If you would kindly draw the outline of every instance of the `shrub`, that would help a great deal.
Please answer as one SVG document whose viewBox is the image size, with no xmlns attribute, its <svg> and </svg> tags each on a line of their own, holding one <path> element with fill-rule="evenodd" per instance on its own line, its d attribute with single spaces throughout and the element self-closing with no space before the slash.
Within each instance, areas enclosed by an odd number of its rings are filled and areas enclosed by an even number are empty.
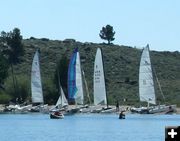
<svg viewBox="0 0 180 141">
<path fill-rule="evenodd" d="M 11 96 L 7 94 L 4 93 L 4 91 L 0 91 L 0 103 L 3 104 L 8 104 L 11 99 Z"/>
<path fill-rule="evenodd" d="M 12 77 L 10 77 L 6 80 L 5 85 L 5 92 L 6 94 L 11 96 L 12 99 L 10 99 L 14 102 L 18 102 L 21 103 L 27 100 L 28 98 L 28 97 L 30 90 L 30 81 L 29 81 L 27 76 L 23 75 L 18 75 L 16 78 L 16 85 L 14 86 L 16 86 L 14 89 L 13 80 L 12 82 Z M 18 101 L 15 100 L 18 98 Z"/>
</svg>

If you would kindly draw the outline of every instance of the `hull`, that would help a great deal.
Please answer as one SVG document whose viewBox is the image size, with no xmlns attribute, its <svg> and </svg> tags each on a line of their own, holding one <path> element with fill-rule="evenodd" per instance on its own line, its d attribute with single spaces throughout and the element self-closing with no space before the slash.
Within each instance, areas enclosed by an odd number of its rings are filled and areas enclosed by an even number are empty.
<svg viewBox="0 0 180 141">
<path fill-rule="evenodd" d="M 61 113 L 55 114 L 57 113 L 50 113 L 50 118 L 53 119 L 63 119 L 64 117 L 65 116 Z"/>
<path fill-rule="evenodd" d="M 131 108 L 131 112 L 133 113 L 146 114 L 171 114 L 176 112 L 176 105 L 160 105 L 156 106 L 152 106 L 148 108 L 148 107 L 133 108 Z"/>
<path fill-rule="evenodd" d="M 107 108 L 103 108 L 101 112 L 102 113 L 108 113 L 106 114 L 111 113 L 115 113 L 116 111 L 116 109 L 114 108 L 109 107 Z"/>
<path fill-rule="evenodd" d="M 41 105 L 33 106 L 27 110 L 30 112 L 36 112 L 45 113 L 49 113 L 49 109 L 47 104 L 45 105 Z"/>
<path fill-rule="evenodd" d="M 156 106 L 153 108 L 149 110 L 150 115 L 151 114 L 160 113 L 169 114 L 177 112 L 176 111 L 176 105 L 172 105 L 166 106 L 168 105 L 159 105 L 161 106 Z"/>
<path fill-rule="evenodd" d="M 81 108 L 75 108 L 73 109 L 67 110 L 67 112 L 65 113 L 70 114 L 74 114 L 79 113 L 80 109 Z"/>
</svg>

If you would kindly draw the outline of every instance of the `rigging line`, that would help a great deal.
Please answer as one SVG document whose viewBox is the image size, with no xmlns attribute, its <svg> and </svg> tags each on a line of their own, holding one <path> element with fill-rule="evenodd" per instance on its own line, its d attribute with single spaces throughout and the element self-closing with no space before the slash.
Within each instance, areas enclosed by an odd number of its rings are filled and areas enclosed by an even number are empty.
<svg viewBox="0 0 180 141">
<path fill-rule="evenodd" d="M 87 96 L 89 100 L 90 105 L 91 105 L 91 101 L 89 93 L 89 91 L 86 79 L 85 78 L 85 74 L 83 69 L 82 68 L 82 73 L 85 84 L 85 85 Z"/>
<path fill-rule="evenodd" d="M 155 75 L 156 80 L 159 87 L 159 89 L 164 101 L 164 104 L 166 102 L 165 99 L 165 97 L 162 90 L 160 83 L 158 79 L 157 74 L 153 66 L 152 68 Z"/>
</svg>

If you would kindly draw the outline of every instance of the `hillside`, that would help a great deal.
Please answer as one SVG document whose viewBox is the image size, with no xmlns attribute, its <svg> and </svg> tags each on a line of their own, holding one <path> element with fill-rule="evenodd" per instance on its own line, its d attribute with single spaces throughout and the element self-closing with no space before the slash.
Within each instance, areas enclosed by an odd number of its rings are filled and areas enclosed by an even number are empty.
<svg viewBox="0 0 180 141">
<path fill-rule="evenodd" d="M 66 54 L 69 59 L 74 48 L 78 46 L 81 58 L 81 65 L 85 73 L 86 78 L 91 96 L 92 98 L 93 88 L 93 63 L 95 58 L 96 48 L 101 46 L 103 53 L 104 57 L 104 61 L 105 73 L 107 89 L 108 99 L 111 104 L 116 102 L 116 100 L 120 100 L 120 104 L 132 104 L 139 105 L 138 92 L 138 73 L 141 51 L 141 49 L 131 47 L 127 46 L 111 45 L 90 43 L 81 43 L 74 40 L 70 40 L 59 41 L 57 40 L 39 39 L 32 38 L 23 40 L 23 43 L 25 47 L 25 54 L 22 58 L 22 62 L 15 67 L 15 69 L 17 76 L 22 76 L 27 77 L 27 82 L 30 86 L 30 72 L 33 55 L 34 55 L 36 48 L 40 48 L 41 54 L 40 62 L 41 66 L 41 72 L 43 83 L 47 83 L 43 88 L 44 92 L 48 93 L 46 90 L 49 85 L 47 84 L 52 82 L 56 65 L 56 61 L 61 58 L 63 54 Z M 180 107 L 180 52 L 163 52 L 151 51 L 151 61 L 156 72 L 166 99 L 166 102 L 173 104 L 178 104 Z M 162 100 L 162 96 L 159 94 L 159 90 L 157 90 L 158 95 L 157 96 L 158 100 Z M 123 99 L 127 99 L 127 101 L 123 101 Z"/>
</svg>

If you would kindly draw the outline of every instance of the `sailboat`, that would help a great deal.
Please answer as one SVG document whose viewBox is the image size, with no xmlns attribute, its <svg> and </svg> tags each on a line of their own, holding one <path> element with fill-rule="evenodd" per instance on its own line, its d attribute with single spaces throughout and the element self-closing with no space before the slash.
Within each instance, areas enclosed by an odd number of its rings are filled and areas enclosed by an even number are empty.
<svg viewBox="0 0 180 141">
<path fill-rule="evenodd" d="M 62 109 L 62 111 L 66 109 L 68 105 L 68 102 L 66 98 L 63 90 L 60 84 L 60 82 L 58 79 L 58 83 L 60 91 L 60 95 L 56 103 L 55 107 L 54 107 L 49 111 L 53 111 L 60 110 L 61 111 Z"/>
<path fill-rule="evenodd" d="M 156 99 L 155 88 L 153 74 L 152 68 L 149 51 L 149 45 L 147 45 L 143 50 L 141 57 L 140 63 L 139 74 L 139 93 L 140 101 L 143 102 L 147 102 L 147 107 L 133 108 L 131 108 L 131 111 L 134 112 L 145 114 L 164 113 L 168 113 L 172 111 L 173 112 L 176 108 L 176 106 L 174 105 L 166 106 L 168 105 L 155 105 L 157 104 Z M 150 104 L 152 105 L 154 106 L 150 106 Z"/>
<path fill-rule="evenodd" d="M 75 102 L 76 108 L 72 109 L 71 108 L 71 112 L 76 112 L 80 110 L 80 106 L 79 108 L 78 105 L 83 105 L 84 103 L 83 85 L 82 80 L 82 76 L 80 60 L 80 54 L 79 56 L 78 48 L 75 48 L 71 57 L 68 69 L 68 97 L 70 102 Z"/>
<path fill-rule="evenodd" d="M 99 109 L 96 109 L 92 112 L 104 112 L 108 110 L 110 113 L 111 109 L 108 105 L 107 96 L 107 95 L 105 83 L 104 71 L 103 60 L 102 52 L 100 48 L 97 48 L 96 57 L 95 55 L 94 71 L 94 78 L 93 82 L 94 81 L 93 85 L 94 91 L 94 104 L 96 107 L 99 106 L 107 106 Z"/>
<path fill-rule="evenodd" d="M 58 81 L 59 87 L 61 94 L 58 99 L 54 108 L 50 110 L 50 118 L 53 119 L 63 119 L 64 117 L 63 111 L 65 111 L 67 106 L 68 106 L 68 103 L 63 90 L 60 84 L 59 77 L 59 73 L 58 75 Z"/>
<path fill-rule="evenodd" d="M 60 87 L 61 94 L 57 102 L 56 103 L 55 107 L 59 109 L 60 109 L 64 108 L 68 106 L 68 102 L 66 98 L 63 90 L 61 86 Z"/>
<path fill-rule="evenodd" d="M 38 49 L 35 53 L 32 64 L 31 77 L 31 85 L 32 101 L 33 105 L 36 105 L 32 107 L 31 111 L 34 112 L 39 112 L 43 110 L 44 110 L 44 105 L 45 107 L 44 103 L 43 94 L 42 88 L 41 77 L 40 71 L 39 56 L 39 51 Z"/>
</svg>

